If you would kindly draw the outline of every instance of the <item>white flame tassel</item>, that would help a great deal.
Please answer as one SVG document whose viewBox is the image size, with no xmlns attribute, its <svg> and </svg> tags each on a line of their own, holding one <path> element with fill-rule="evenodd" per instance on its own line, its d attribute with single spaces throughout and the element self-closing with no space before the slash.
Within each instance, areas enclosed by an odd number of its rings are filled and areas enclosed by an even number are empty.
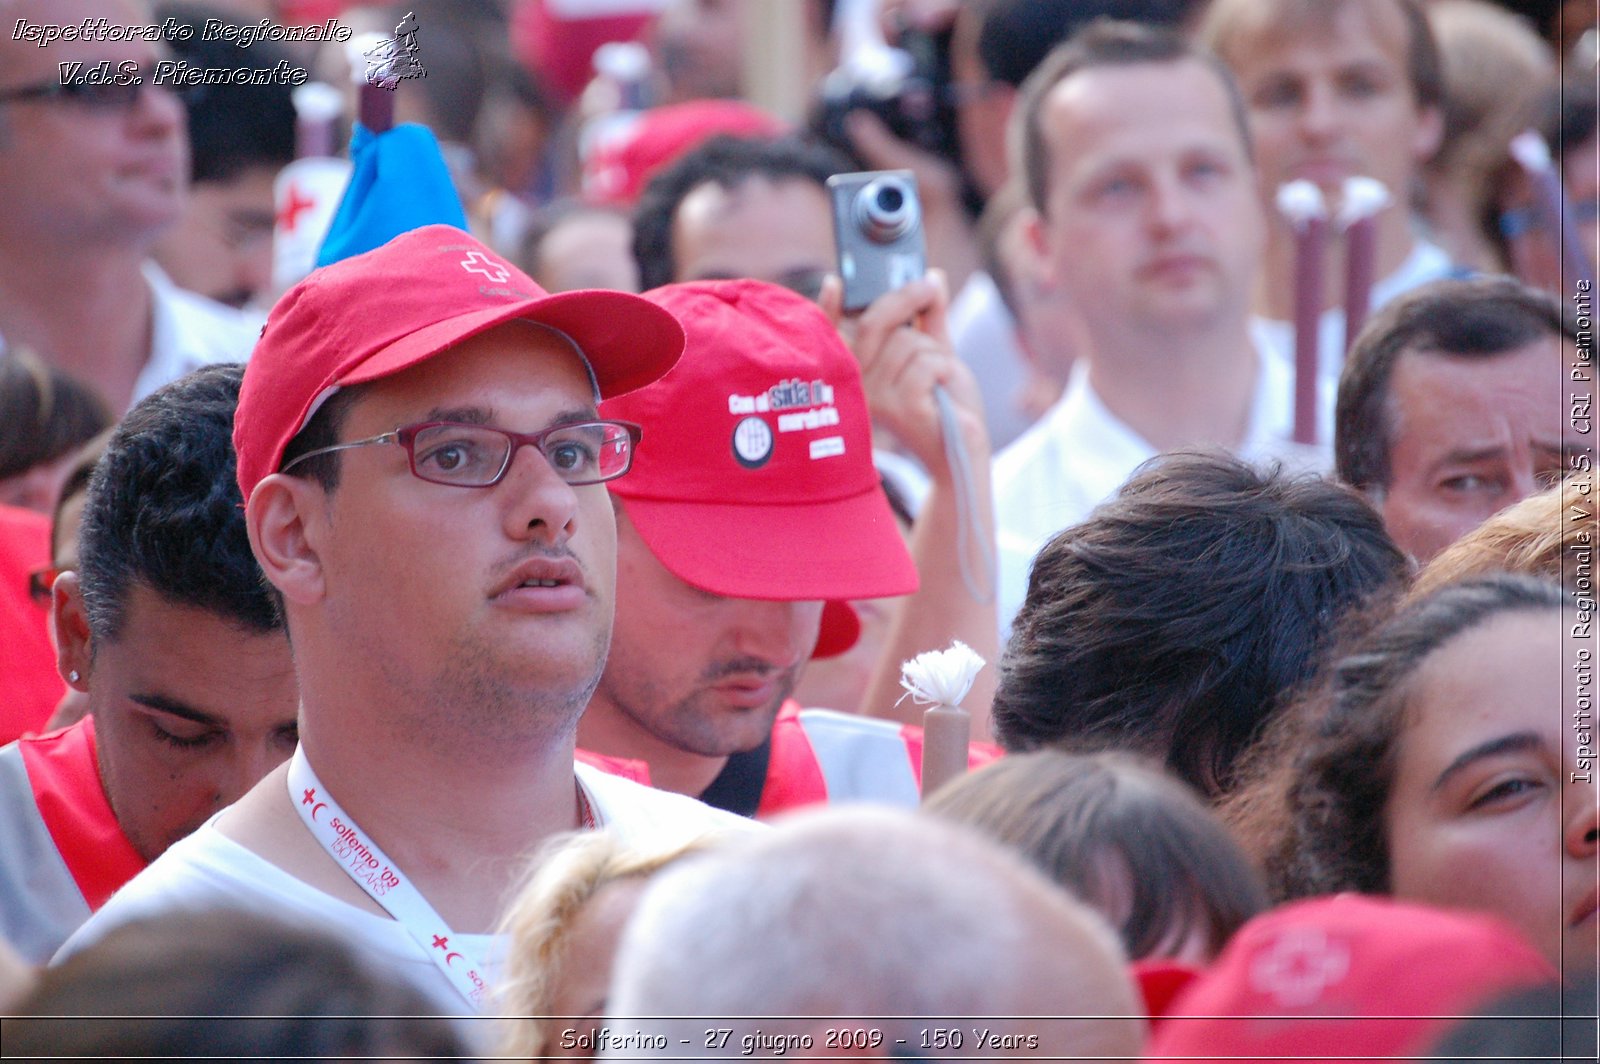
<svg viewBox="0 0 1600 1064">
<path fill-rule="evenodd" d="M 986 664 L 985 660 L 968 646 L 957 640 L 946 650 L 925 652 L 903 663 L 901 685 L 907 693 L 900 698 L 911 697 L 915 704 L 959 706 L 969 692 L 977 674 Z"/>
</svg>

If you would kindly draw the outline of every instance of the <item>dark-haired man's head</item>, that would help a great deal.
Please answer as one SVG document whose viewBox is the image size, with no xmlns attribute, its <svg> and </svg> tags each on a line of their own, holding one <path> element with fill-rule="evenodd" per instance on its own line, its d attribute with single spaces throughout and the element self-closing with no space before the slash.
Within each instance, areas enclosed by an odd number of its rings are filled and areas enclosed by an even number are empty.
<svg viewBox="0 0 1600 1064">
<path fill-rule="evenodd" d="M 1086 521 L 1057 534 L 1034 560 L 1026 599 L 1003 655 L 993 713 L 999 740 L 1012 752 L 1053 745 L 1074 749 L 1125 748 L 1153 757 L 1209 796 L 1228 789 L 1239 757 L 1295 687 L 1312 673 L 1318 651 L 1341 612 L 1403 577 L 1407 566 L 1373 511 L 1353 492 L 1321 479 L 1260 472 L 1233 458 L 1209 454 L 1172 454 L 1150 462 Z"/>
<path fill-rule="evenodd" d="M 837 269 L 831 210 L 825 183 L 831 175 L 852 169 L 850 163 L 830 149 L 792 139 L 762 140 L 725 137 L 714 138 L 688 153 L 653 178 L 635 208 L 633 248 L 644 290 L 677 281 L 753 278 L 783 285 L 814 299 L 826 274 Z"/>
<path fill-rule="evenodd" d="M 1555 298 L 1505 278 L 1436 281 L 1389 304 L 1369 322 L 1353 346 L 1342 371 L 1336 411 L 1335 450 L 1338 476 L 1373 501 L 1396 543 L 1421 563 L 1488 518 L 1565 474 L 1570 458 L 1564 445 L 1571 395 L 1563 384 L 1577 360 L 1575 324 Z M 1593 370 L 1571 388 L 1593 389 Z"/>
<path fill-rule="evenodd" d="M 961 141 L 962 161 L 968 173 L 987 198 L 999 190 L 1007 178 L 1006 128 L 1021 85 L 1054 47 L 1099 17 L 1151 24 L 1174 25 L 1182 18 L 1184 0 L 968 0 L 960 6 L 951 43 L 951 73 L 954 84 L 956 125 Z"/>
<path fill-rule="evenodd" d="M 242 909 L 167 913 L 122 927 L 43 974 L 24 998 L 6 1009 L 4 1036 L 9 1057 L 28 1060 L 64 1055 L 102 1059 L 190 1059 L 237 1060 L 258 1057 L 328 1060 L 350 1056 L 399 1059 L 466 1059 L 457 1033 L 417 989 L 368 963 L 350 946 L 321 929 L 296 926 Z"/>
<path fill-rule="evenodd" d="M 273 184 L 279 170 L 294 158 L 296 120 L 291 85 L 275 77 L 262 84 L 209 84 L 190 91 L 184 99 L 191 149 L 191 194 L 181 221 L 157 245 L 154 256 L 176 284 L 235 307 L 265 300 L 270 293 L 274 215 Z M 292 53 L 272 41 L 258 41 L 245 49 L 228 40 L 208 40 L 202 29 L 207 21 L 237 22 L 236 12 L 206 4 L 174 1 L 158 5 L 156 16 L 192 30 L 190 38 L 168 37 L 176 59 L 199 69 L 226 68 L 270 72 L 293 60 Z"/>
<path fill-rule="evenodd" d="M 73 688 L 86 692 L 95 721 L 101 779 L 123 830 L 144 858 L 151 859 L 241 794 L 292 752 L 296 739 L 297 695 L 288 643 L 250 550 L 237 486 L 231 432 L 243 367 L 224 364 L 199 370 L 151 395 L 132 410 L 117 429 L 91 479 L 82 519 L 79 568 L 56 581 L 54 606 L 61 673 Z"/>
</svg>

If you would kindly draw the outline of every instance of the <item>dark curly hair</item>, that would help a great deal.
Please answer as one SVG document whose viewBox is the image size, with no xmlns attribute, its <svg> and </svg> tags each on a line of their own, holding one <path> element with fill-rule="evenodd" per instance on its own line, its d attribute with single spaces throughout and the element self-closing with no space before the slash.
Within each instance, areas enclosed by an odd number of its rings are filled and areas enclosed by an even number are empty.
<svg viewBox="0 0 1600 1064">
<path fill-rule="evenodd" d="M 248 540 L 235 468 L 231 429 L 244 369 L 241 363 L 206 366 L 162 388 L 137 404 L 119 425 L 91 476 L 81 523 L 79 568 L 85 609 L 94 641 L 115 640 L 122 630 L 129 590 L 138 583 L 172 603 L 206 609 L 253 632 L 268 633 L 282 628 L 265 589 Z"/>
<path fill-rule="evenodd" d="M 829 177 L 852 169 L 850 162 L 831 148 L 793 136 L 775 140 L 718 135 L 685 154 L 652 178 L 634 208 L 633 252 L 639 268 L 641 288 L 648 290 L 677 280 L 673 234 L 676 213 L 685 198 L 702 185 L 713 184 L 731 191 L 755 176 L 774 182 L 789 180 L 810 181 L 823 190 Z"/>
<path fill-rule="evenodd" d="M 1003 654 L 993 712 L 999 741 L 1012 752 L 1053 745 L 1075 748 L 1124 748 L 1151 756 L 1203 793 L 1215 798 L 1231 785 L 1235 761 L 1274 712 L 1315 670 L 1319 651 L 1340 613 L 1404 579 L 1409 567 L 1372 508 L 1353 491 L 1318 477 L 1261 471 L 1224 454 L 1178 453 L 1154 458 L 1084 522 L 1056 534 L 1033 562 L 1027 595 Z"/>
<path fill-rule="evenodd" d="M 1410 680 L 1427 659 L 1460 636 L 1507 613 L 1561 610 L 1566 600 L 1558 585 L 1523 576 L 1501 574 L 1446 586 L 1431 595 L 1406 604 L 1368 630 L 1332 661 L 1323 679 L 1295 714 L 1302 723 L 1287 790 L 1290 822 L 1289 857 L 1278 891 L 1289 897 L 1345 891 L 1388 893 L 1390 859 L 1383 819 L 1394 777 L 1411 691 Z"/>
</svg>

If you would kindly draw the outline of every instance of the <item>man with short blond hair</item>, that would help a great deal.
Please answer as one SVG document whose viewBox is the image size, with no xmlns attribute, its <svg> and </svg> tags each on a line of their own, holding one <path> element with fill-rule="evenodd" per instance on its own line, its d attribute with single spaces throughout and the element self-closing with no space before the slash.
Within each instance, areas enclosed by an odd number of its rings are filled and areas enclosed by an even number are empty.
<svg viewBox="0 0 1600 1064">
<path fill-rule="evenodd" d="M 1256 144 L 1257 165 L 1269 217 L 1267 247 L 1255 297 L 1256 327 L 1263 342 L 1286 354 L 1293 345 L 1295 234 L 1291 223 L 1272 206 L 1280 186 L 1301 179 L 1316 185 L 1334 216 L 1343 206 L 1345 181 L 1356 176 L 1376 179 L 1389 193 L 1389 206 L 1376 215 L 1376 254 L 1371 305 L 1375 307 L 1415 286 L 1456 273 L 1446 253 L 1420 236 L 1408 203 L 1422 166 L 1437 151 L 1443 134 L 1444 85 L 1441 60 L 1430 28 L 1418 0 L 1214 0 L 1199 29 L 1199 39 L 1218 53 L 1238 77 Z M 1326 257 L 1319 338 L 1320 375 L 1329 385 L 1337 380 L 1344 353 L 1354 338 L 1344 335 L 1343 242 L 1331 239 Z"/>
</svg>

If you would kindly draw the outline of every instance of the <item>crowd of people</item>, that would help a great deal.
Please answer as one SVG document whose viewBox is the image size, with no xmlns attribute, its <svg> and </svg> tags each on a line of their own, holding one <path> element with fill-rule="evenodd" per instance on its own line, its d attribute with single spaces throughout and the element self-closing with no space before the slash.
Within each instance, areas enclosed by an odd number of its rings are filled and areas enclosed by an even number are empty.
<svg viewBox="0 0 1600 1064">
<path fill-rule="evenodd" d="M 1086 1060 L 1595 1059 L 1600 1018 L 1600 825 L 1595 733 L 1594 263 L 1600 256 L 1600 34 L 1591 5 L 1445 0 L 661 0 L 586 5 L 548 0 L 0 0 L 0 1044 L 7 1059 L 244 1057 L 666 1060 L 793 1056 Z M 845 294 L 877 234 L 843 199 L 837 175 L 892 170 L 910 183 L 923 260 L 857 308 Z M 988 664 L 933 718 L 902 664 L 960 643 Z M 178 88 L 154 77 L 167 58 L 251 75 Z M 804 78 L 791 109 L 752 86 L 765 59 Z M 328 82 L 309 95 L 273 73 Z"/>
</svg>

